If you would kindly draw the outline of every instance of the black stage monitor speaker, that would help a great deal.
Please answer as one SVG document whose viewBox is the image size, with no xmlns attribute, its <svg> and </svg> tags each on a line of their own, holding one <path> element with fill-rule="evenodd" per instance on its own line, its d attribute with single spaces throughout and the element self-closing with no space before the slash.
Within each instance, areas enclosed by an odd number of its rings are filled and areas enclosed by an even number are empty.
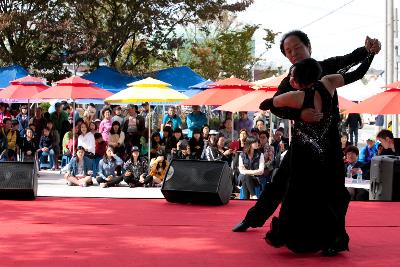
<svg viewBox="0 0 400 267">
<path fill-rule="evenodd" d="M 6 162 L 0 162 L 0 199 L 35 199 L 37 191 L 37 176 L 34 165 L 34 162 L 18 162 L 8 161 Z"/>
<path fill-rule="evenodd" d="M 178 203 L 190 203 L 214 205 L 220 205 L 228 203 L 232 192 L 231 169 L 226 162 L 220 161 L 179 160 L 172 160 L 169 167 L 161 190 L 167 201 Z"/>
<path fill-rule="evenodd" d="M 370 200 L 387 201 L 400 201 L 400 157 L 396 156 L 376 156 L 371 159 L 370 176 L 370 187 L 369 198 Z"/>
</svg>

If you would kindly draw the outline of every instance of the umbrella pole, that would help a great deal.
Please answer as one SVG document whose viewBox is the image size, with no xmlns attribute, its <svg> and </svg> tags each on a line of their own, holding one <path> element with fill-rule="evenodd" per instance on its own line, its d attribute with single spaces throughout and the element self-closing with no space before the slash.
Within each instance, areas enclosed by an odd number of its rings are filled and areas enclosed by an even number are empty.
<svg viewBox="0 0 400 267">
<path fill-rule="evenodd" d="M 73 111 L 72 115 L 73 125 L 73 133 L 72 131 L 73 137 L 73 152 L 72 156 L 76 155 L 75 154 L 75 121 L 74 117 L 75 109 L 75 100 L 73 103 Z"/>
<path fill-rule="evenodd" d="M 151 107 L 149 107 L 150 117 L 149 116 L 148 132 L 148 162 L 150 162 L 150 158 L 151 142 L 150 144 L 151 140 L 151 134 L 152 118 Z"/>
<path fill-rule="evenodd" d="M 28 98 L 27 111 L 27 115 L 28 127 L 29 127 L 30 113 L 30 103 Z"/>
<path fill-rule="evenodd" d="M 289 129 L 288 130 L 289 140 L 289 144 L 290 146 L 292 136 L 291 129 L 292 129 L 291 124 L 292 126 L 292 121 L 290 120 L 288 120 L 288 125 Z"/>
<path fill-rule="evenodd" d="M 397 114 L 396 114 L 392 116 L 393 120 L 392 118 L 392 128 L 394 137 L 397 138 L 399 136 L 398 127 L 398 120 L 399 118 Z"/>
<path fill-rule="evenodd" d="M 270 110 L 269 115 L 269 127 L 270 125 L 269 129 L 270 127 L 269 132 L 269 142 L 271 145 L 273 133 L 273 124 L 272 117 L 272 113 Z"/>
</svg>

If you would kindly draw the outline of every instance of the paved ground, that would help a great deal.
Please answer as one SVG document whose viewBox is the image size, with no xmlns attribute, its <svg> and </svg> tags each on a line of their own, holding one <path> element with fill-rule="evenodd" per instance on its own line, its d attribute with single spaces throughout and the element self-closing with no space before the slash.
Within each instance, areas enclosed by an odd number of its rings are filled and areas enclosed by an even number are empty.
<svg viewBox="0 0 400 267">
<path fill-rule="evenodd" d="M 46 196 L 69 197 L 87 197 L 122 198 L 164 198 L 159 188 L 129 188 L 125 182 L 122 182 L 119 187 L 101 188 L 95 182 L 95 185 L 87 187 L 73 186 L 67 186 L 64 177 L 57 171 L 51 171 L 45 170 L 40 172 L 40 176 L 38 179 L 38 196 Z"/>
<path fill-rule="evenodd" d="M 159 188 L 129 188 L 124 181 L 118 187 L 106 188 L 100 188 L 95 182 L 95 185 L 87 187 L 71 186 L 67 186 L 63 177 L 58 171 L 40 171 L 38 191 L 38 196 L 76 197 L 93 197 L 116 198 L 164 198 Z M 358 147 L 362 148 L 365 144 L 367 138 L 375 136 L 375 127 L 372 125 L 365 125 L 359 132 L 359 142 Z"/>
</svg>

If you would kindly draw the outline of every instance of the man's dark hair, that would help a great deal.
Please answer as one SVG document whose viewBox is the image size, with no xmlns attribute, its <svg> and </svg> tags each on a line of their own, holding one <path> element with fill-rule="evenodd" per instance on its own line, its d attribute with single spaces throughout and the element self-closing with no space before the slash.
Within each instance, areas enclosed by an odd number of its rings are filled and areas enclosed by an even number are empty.
<svg viewBox="0 0 400 267">
<path fill-rule="evenodd" d="M 94 134 L 95 141 L 96 140 L 102 137 L 102 134 L 97 132 Z"/>
<path fill-rule="evenodd" d="M 320 78 L 322 71 L 322 69 L 320 65 L 315 59 L 311 58 L 307 58 L 296 63 L 291 67 L 291 71 L 293 68 L 293 76 L 295 80 L 296 80 L 298 84 L 304 86 L 315 83 Z"/>
<path fill-rule="evenodd" d="M 355 146 L 349 145 L 351 146 L 348 146 L 346 150 L 345 149 L 346 153 L 350 152 L 355 153 L 358 157 L 359 153 L 359 149 Z"/>
<path fill-rule="evenodd" d="M 262 134 L 266 135 L 267 139 L 270 137 L 269 132 L 264 130 L 259 132 L 259 136 L 264 135 Z"/>
<path fill-rule="evenodd" d="M 265 125 L 265 121 L 263 119 L 259 119 L 256 121 L 256 125 L 259 121 L 263 122 L 264 126 Z"/>
<path fill-rule="evenodd" d="M 382 130 L 377 134 L 377 138 L 386 139 L 388 137 L 390 139 L 394 139 L 393 133 L 390 130 L 384 129 Z"/>
<path fill-rule="evenodd" d="M 284 34 L 281 40 L 280 45 L 280 49 L 283 55 L 286 56 L 284 49 L 284 42 L 286 39 L 287 38 L 291 36 L 295 36 L 298 37 L 303 44 L 308 47 L 311 47 L 311 44 L 307 34 L 302 31 L 298 30 L 294 30 Z"/>
</svg>

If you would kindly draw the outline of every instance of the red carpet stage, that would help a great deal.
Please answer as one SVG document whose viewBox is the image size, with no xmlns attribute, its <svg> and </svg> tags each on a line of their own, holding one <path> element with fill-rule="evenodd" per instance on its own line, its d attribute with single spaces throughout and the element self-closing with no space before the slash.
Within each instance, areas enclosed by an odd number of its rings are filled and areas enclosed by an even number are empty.
<svg viewBox="0 0 400 267">
<path fill-rule="evenodd" d="M 110 266 L 114 267 L 135 266 L 199 266 L 246 267 L 269 266 L 275 267 L 286 266 L 337 266 L 341 267 L 356 266 L 376 266 L 389 267 L 400 266 L 400 203 L 366 202 L 353 202 L 350 207 L 347 221 L 348 229 L 351 238 L 350 251 L 331 258 L 320 257 L 319 254 L 304 256 L 295 255 L 284 248 L 277 249 L 267 246 L 262 238 L 268 227 L 252 229 L 245 233 L 231 233 L 231 227 L 241 219 L 254 201 L 232 201 L 226 206 L 203 206 L 172 204 L 164 200 L 144 199 L 60 198 L 39 198 L 35 201 L 0 201 L 0 267 L 38 266 L 42 267 L 85 266 L 89 267 Z"/>
</svg>

